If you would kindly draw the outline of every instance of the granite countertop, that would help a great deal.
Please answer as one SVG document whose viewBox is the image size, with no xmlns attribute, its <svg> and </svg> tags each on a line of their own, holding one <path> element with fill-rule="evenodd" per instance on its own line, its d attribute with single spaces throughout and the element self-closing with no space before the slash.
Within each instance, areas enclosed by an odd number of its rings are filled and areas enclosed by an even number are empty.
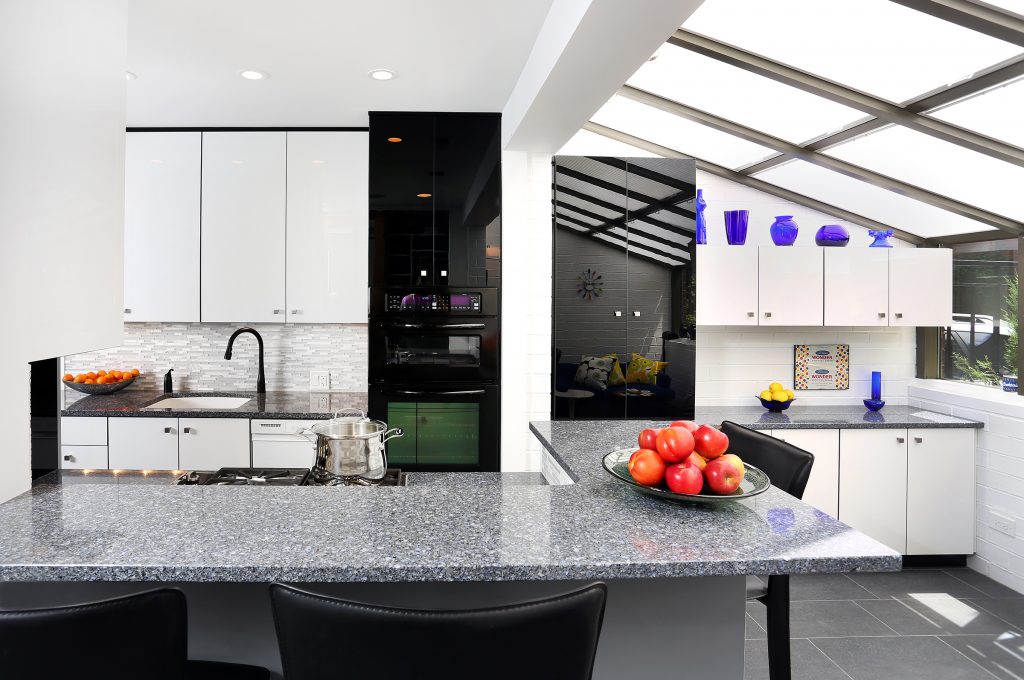
<svg viewBox="0 0 1024 680">
<path fill-rule="evenodd" d="M 728 420 L 752 429 L 873 429 L 940 428 L 982 428 L 985 423 L 908 406 L 888 405 L 878 412 L 872 412 L 861 406 L 804 406 L 795 402 L 789 409 L 780 413 L 772 413 L 759 406 L 749 406 L 697 407 L 695 415 L 695 422 L 717 424 Z"/>
<path fill-rule="evenodd" d="M 366 412 L 368 399 L 367 392 L 335 392 L 325 393 L 303 392 L 268 392 L 261 396 L 253 392 L 178 392 L 169 394 L 151 390 L 133 390 L 129 388 L 109 395 L 90 395 L 73 401 L 66 395 L 65 407 L 60 412 L 61 417 L 76 416 L 109 417 L 194 417 L 292 419 L 319 419 L 330 418 L 334 412 L 344 408 L 355 408 Z M 226 396 L 249 397 L 250 401 L 238 408 L 222 410 L 206 409 L 199 410 L 179 409 L 146 409 L 145 407 L 165 397 L 185 397 L 190 396 Z"/>
<path fill-rule="evenodd" d="M 635 423 L 534 423 L 533 429 L 577 483 L 563 486 L 540 485 L 536 475 L 497 473 L 410 473 L 407 488 L 172 486 L 166 476 L 63 473 L 41 481 L 29 491 L 0 506 L 0 581 L 486 581 L 603 579 L 898 570 L 902 560 L 896 552 L 773 487 L 753 499 L 714 506 L 676 504 L 642 495 L 607 475 L 600 466 L 602 454 L 635 437 Z"/>
</svg>

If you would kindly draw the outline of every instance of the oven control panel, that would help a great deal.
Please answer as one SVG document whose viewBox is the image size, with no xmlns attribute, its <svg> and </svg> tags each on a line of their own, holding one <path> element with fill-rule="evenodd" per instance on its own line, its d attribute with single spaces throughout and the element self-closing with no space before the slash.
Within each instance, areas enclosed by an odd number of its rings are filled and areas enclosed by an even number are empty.
<svg viewBox="0 0 1024 680">
<path fill-rule="evenodd" d="M 386 312 L 393 312 L 405 311 L 410 312 L 438 312 L 442 313 L 459 312 L 482 313 L 482 294 L 469 292 L 465 293 L 398 293 L 388 292 L 386 299 Z"/>
</svg>

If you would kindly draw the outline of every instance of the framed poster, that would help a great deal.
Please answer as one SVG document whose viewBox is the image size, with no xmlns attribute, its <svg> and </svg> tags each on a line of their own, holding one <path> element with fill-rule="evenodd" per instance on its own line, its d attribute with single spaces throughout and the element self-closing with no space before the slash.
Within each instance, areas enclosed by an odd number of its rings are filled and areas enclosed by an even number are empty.
<svg viewBox="0 0 1024 680">
<path fill-rule="evenodd" d="M 850 385 L 849 375 L 850 357 L 849 344 L 832 344 L 830 345 L 794 345 L 794 389 L 801 390 L 827 389 L 832 390 L 848 390 Z"/>
</svg>

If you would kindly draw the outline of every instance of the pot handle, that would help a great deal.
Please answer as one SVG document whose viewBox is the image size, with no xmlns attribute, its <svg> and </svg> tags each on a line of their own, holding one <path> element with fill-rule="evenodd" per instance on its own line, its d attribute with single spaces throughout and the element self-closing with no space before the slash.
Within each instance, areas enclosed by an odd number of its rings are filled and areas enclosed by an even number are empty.
<svg viewBox="0 0 1024 680">
<path fill-rule="evenodd" d="M 318 443 L 317 442 L 317 436 L 310 427 L 304 427 L 299 430 L 295 432 L 295 434 L 304 438 L 314 444 Z"/>
<path fill-rule="evenodd" d="M 400 427 L 396 427 L 388 430 L 383 434 L 381 442 L 382 444 L 393 438 L 402 437 L 404 434 L 404 430 Z"/>
<path fill-rule="evenodd" d="M 344 408 L 334 412 L 334 418 L 338 418 L 344 416 L 358 416 L 366 420 L 366 412 L 360 409 L 354 408 Z"/>
</svg>

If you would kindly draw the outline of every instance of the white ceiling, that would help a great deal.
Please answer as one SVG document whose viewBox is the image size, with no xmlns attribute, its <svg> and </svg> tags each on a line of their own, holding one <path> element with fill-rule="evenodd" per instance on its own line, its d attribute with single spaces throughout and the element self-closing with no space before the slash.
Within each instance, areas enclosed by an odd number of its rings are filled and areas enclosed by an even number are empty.
<svg viewBox="0 0 1024 680">
<path fill-rule="evenodd" d="M 127 115 L 130 126 L 366 126 L 368 110 L 502 111 L 528 57 L 552 0 L 292 0 L 146 0 L 132 3 L 128 29 L 128 69 L 139 77 L 128 83 Z M 366 73 L 375 68 L 390 68 L 399 76 L 388 82 L 373 81 Z M 271 76 L 264 81 L 247 81 L 237 74 L 242 69 L 262 70 Z"/>
</svg>

